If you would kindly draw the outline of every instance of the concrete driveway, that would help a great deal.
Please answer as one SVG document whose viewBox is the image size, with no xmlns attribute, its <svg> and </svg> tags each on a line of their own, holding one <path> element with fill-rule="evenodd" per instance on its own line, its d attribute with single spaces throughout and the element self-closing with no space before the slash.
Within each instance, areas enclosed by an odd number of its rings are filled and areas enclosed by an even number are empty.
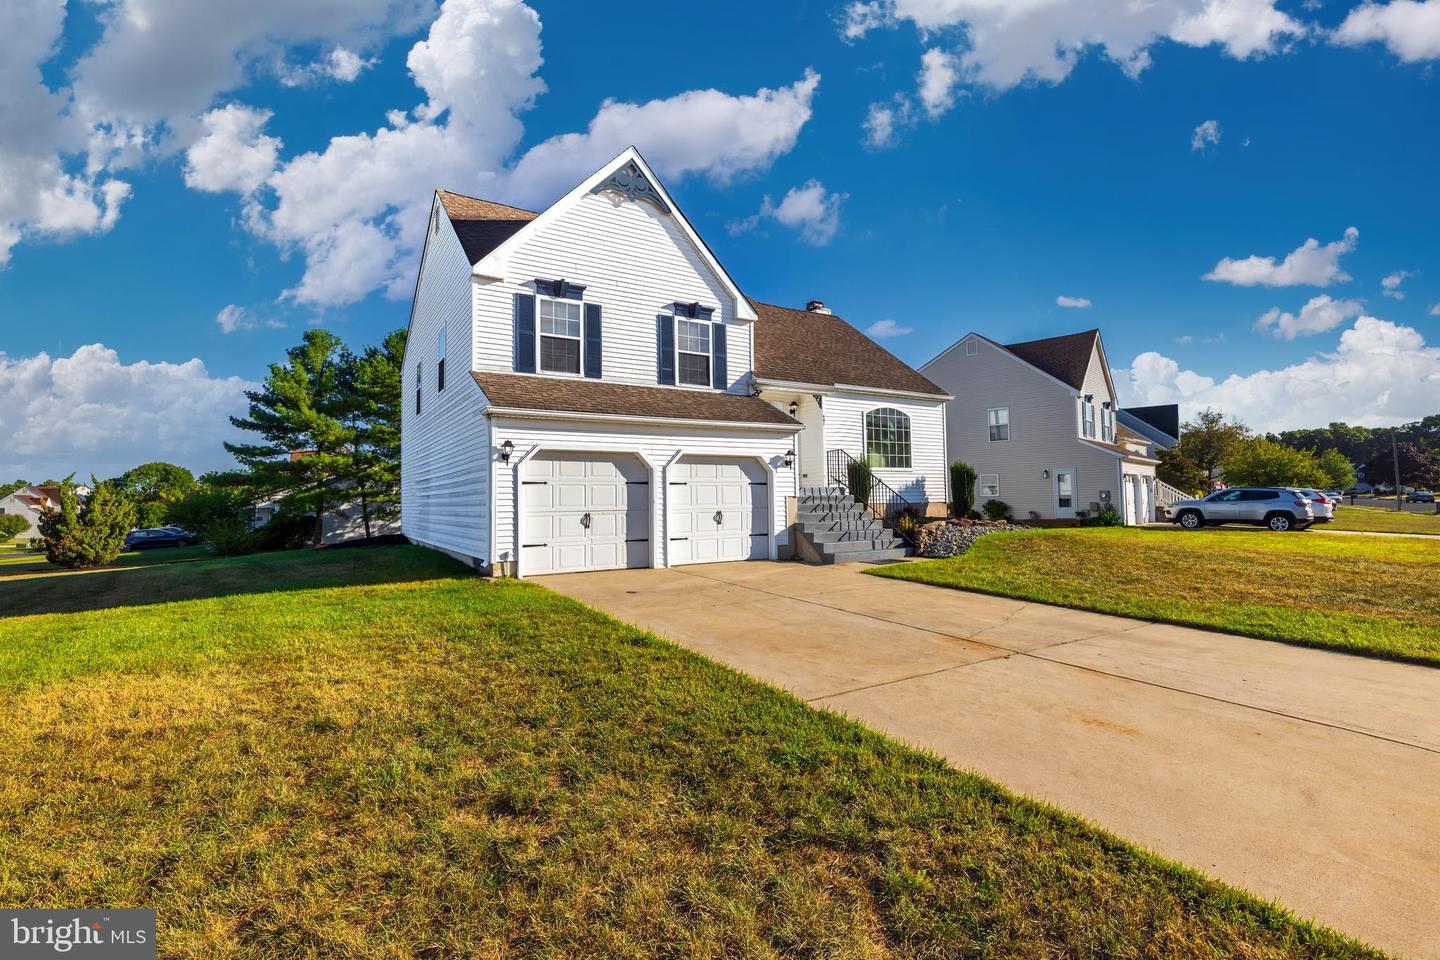
<svg viewBox="0 0 1440 960">
<path fill-rule="evenodd" d="M 1440 671 L 867 576 L 859 565 L 814 567 L 793 563 L 751 562 L 543 577 L 538 582 L 899 738 L 933 750 L 955 763 L 1093 820 L 1108 830 L 1404 957 L 1440 957 Z"/>
</svg>

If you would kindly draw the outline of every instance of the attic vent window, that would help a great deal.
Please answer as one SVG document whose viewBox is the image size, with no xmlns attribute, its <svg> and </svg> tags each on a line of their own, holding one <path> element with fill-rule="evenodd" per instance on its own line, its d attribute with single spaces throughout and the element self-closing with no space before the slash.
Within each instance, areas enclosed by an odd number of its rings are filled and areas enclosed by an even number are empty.
<svg viewBox="0 0 1440 960">
<path fill-rule="evenodd" d="M 965 342 L 965 354 L 968 356 L 974 356 L 978 354 L 978 340 L 971 338 Z"/>
</svg>

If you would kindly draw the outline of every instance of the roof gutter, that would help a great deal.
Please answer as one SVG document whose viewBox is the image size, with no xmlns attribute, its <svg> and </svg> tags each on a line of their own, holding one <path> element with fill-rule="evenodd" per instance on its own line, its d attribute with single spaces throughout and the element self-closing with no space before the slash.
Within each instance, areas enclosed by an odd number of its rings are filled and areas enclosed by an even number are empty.
<svg viewBox="0 0 1440 960">
<path fill-rule="evenodd" d="M 940 393 L 931 393 L 849 384 L 818 384 L 754 377 L 752 382 L 759 389 L 791 390 L 796 392 L 828 394 L 836 392 L 853 392 L 913 398 L 934 401 L 947 401 L 953 399 L 951 395 Z"/>
<path fill-rule="evenodd" d="M 705 420 L 564 411 L 556 411 L 490 406 L 484 412 L 485 416 L 552 421 L 573 421 L 607 423 L 685 426 L 706 429 L 748 430 L 792 435 L 805 428 L 799 421 L 792 421 L 792 425 L 780 423 L 762 423 L 758 422 Z"/>
</svg>

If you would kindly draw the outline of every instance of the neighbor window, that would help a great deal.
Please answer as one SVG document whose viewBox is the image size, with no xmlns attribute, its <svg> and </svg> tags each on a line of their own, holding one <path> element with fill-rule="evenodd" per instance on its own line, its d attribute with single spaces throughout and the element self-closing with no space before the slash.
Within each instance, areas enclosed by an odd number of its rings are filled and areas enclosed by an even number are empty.
<svg viewBox="0 0 1440 960">
<path fill-rule="evenodd" d="M 442 326 L 438 332 L 437 347 L 437 392 L 445 390 L 446 339 L 446 328 Z"/>
<path fill-rule="evenodd" d="M 911 441 L 909 417 L 901 411 L 891 408 L 879 408 L 865 413 L 865 434 L 867 459 L 871 465 L 883 468 L 909 468 L 911 464 Z"/>
<path fill-rule="evenodd" d="M 1008 441 L 1010 437 L 1009 418 L 1008 407 L 988 409 L 987 413 L 989 440 L 994 441 Z"/>
<path fill-rule="evenodd" d="M 1084 436 L 1093 439 L 1096 435 L 1095 412 L 1095 406 L 1093 401 L 1087 401 L 1082 399 L 1082 431 Z"/>
<path fill-rule="evenodd" d="M 539 302 L 539 369 L 544 372 L 579 374 L 581 359 L 581 302 L 569 300 L 554 300 L 541 298 Z"/>
<path fill-rule="evenodd" d="M 678 382 L 682 384 L 705 386 L 711 386 L 711 331 L 710 322 L 676 318 L 677 370 Z"/>
<path fill-rule="evenodd" d="M 997 498 L 1000 494 L 999 474 L 982 474 L 979 478 L 979 488 L 981 496 L 989 498 Z"/>
<path fill-rule="evenodd" d="M 965 345 L 965 354 L 968 356 L 975 356 L 978 352 L 978 341 L 974 338 L 970 338 Z"/>
</svg>

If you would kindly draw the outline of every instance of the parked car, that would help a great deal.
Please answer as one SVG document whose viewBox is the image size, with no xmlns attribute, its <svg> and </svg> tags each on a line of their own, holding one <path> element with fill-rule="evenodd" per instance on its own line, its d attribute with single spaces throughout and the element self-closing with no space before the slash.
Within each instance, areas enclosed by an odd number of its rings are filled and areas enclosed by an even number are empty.
<svg viewBox="0 0 1440 960">
<path fill-rule="evenodd" d="M 1333 521 L 1335 507 L 1338 501 L 1338 497 L 1333 499 L 1325 492 L 1308 488 L 1300 488 L 1299 492 L 1307 497 L 1311 502 L 1315 523 L 1328 523 Z"/>
<path fill-rule="evenodd" d="M 1202 527 L 1233 523 L 1268 527 L 1273 531 L 1304 530 L 1314 522 L 1316 517 L 1311 500 L 1295 488 L 1231 488 L 1217 491 L 1204 498 L 1178 501 L 1166 507 L 1167 519 L 1185 529 L 1194 530 Z"/>
<path fill-rule="evenodd" d="M 178 527 L 158 527 L 133 530 L 125 539 L 125 550 L 138 550 L 191 545 L 201 542 L 200 535 Z"/>
<path fill-rule="evenodd" d="M 1419 503 L 1435 503 L 1435 494 L 1427 491 L 1412 491 L 1406 495 L 1406 502 Z"/>
</svg>

